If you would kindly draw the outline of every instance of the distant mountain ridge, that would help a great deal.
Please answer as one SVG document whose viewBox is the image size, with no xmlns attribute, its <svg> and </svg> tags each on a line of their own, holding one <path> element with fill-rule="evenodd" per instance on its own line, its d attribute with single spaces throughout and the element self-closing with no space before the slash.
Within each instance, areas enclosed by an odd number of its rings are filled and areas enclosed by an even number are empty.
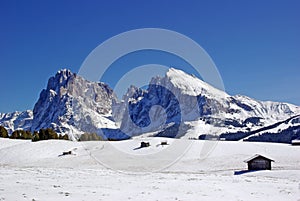
<svg viewBox="0 0 300 201">
<path fill-rule="evenodd" d="M 10 133 L 11 133 L 15 130 L 19 129 L 30 130 L 32 125 L 33 113 L 31 110 L 27 110 L 23 112 L 18 112 L 18 111 L 10 113 L 0 113 L 0 125 L 4 126 L 8 131 Z"/>
<path fill-rule="evenodd" d="M 288 119 L 293 116 L 300 114 L 300 107 L 291 104 L 266 101 L 258 101 L 242 95 L 232 96 L 213 87 L 192 75 L 188 75 L 183 71 L 171 68 L 164 77 L 156 77 L 152 79 L 147 90 L 137 90 L 132 86 L 124 96 L 123 100 L 119 103 L 115 104 L 114 108 L 116 115 L 115 119 L 120 125 L 121 129 L 132 135 L 139 135 L 148 132 L 153 136 L 192 138 L 198 139 L 201 135 L 219 136 L 223 134 L 230 133 L 243 132 L 247 133 L 253 130 L 258 130 L 276 123 Z M 149 112 L 154 105 L 158 105 L 165 109 L 158 110 L 150 117 Z M 298 121 L 290 122 L 290 126 L 298 125 Z M 166 119 L 166 121 L 169 125 L 163 125 L 163 115 Z M 300 133 L 297 130 L 295 136 L 290 136 L 298 138 Z M 153 128 L 148 126 L 154 124 Z M 143 128 L 135 126 L 138 125 Z M 240 140 L 241 138 L 234 140 Z"/>
<path fill-rule="evenodd" d="M 291 104 L 266 101 L 258 101 L 242 95 L 231 96 L 224 92 L 213 87 L 194 76 L 171 67 L 164 77 L 153 77 L 147 90 L 143 90 L 131 85 L 121 101 L 117 99 L 112 89 L 105 83 L 90 82 L 66 69 L 57 72 L 57 74 L 49 79 L 46 89 L 42 90 L 39 98 L 32 111 L 19 112 L 0 114 L 0 124 L 7 128 L 11 132 L 16 129 L 23 129 L 32 131 L 50 127 L 62 134 L 68 134 L 73 137 L 84 132 L 93 132 L 118 139 L 123 139 L 127 136 L 160 136 L 197 139 L 202 136 L 219 136 L 230 139 L 235 136 L 234 140 L 249 140 L 254 139 L 258 140 L 273 141 L 263 136 L 267 133 L 279 134 L 289 129 L 294 134 L 283 140 L 288 143 L 291 139 L 300 138 L 300 122 L 297 117 L 289 119 L 300 114 L 300 107 Z M 268 126 L 290 119 L 286 125 L 279 124 L 273 128 L 268 128 Z M 254 135 L 253 131 L 262 129 Z M 242 136 L 236 133 L 244 133 Z"/>
</svg>

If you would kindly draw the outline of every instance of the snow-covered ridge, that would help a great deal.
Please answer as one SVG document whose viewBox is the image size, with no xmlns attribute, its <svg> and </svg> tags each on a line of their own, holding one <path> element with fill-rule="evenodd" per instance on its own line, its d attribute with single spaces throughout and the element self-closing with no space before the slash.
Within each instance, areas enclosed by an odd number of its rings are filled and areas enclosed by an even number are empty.
<svg viewBox="0 0 300 201">
<path fill-rule="evenodd" d="M 252 99 L 248 97 L 239 95 L 235 96 L 231 96 L 224 92 L 211 86 L 194 76 L 187 74 L 183 71 L 171 68 L 164 77 L 154 77 L 150 82 L 150 87 L 146 90 L 139 90 L 132 86 L 121 102 L 114 104 L 113 113 L 120 124 L 121 128 L 132 135 L 139 135 L 146 132 L 151 133 L 151 137 L 155 132 L 160 136 L 174 136 L 172 133 L 181 131 L 177 136 L 187 138 L 197 138 L 203 134 L 208 134 L 219 135 L 223 133 L 246 132 L 259 129 L 287 119 L 295 115 L 300 114 L 300 107 L 291 104 L 266 101 L 260 101 Z M 174 130 L 174 126 L 166 132 L 168 126 L 163 126 L 164 122 L 177 124 L 179 128 Z M 159 109 L 154 111 L 152 115 L 149 109 L 156 105 L 163 107 L 163 110 Z"/>
<path fill-rule="evenodd" d="M 167 71 L 166 76 L 173 85 L 181 89 L 183 94 L 193 95 L 195 96 L 204 92 L 208 93 L 207 94 L 207 95 L 211 95 L 214 97 L 224 98 L 229 96 L 227 93 L 212 86 L 193 75 L 188 74 L 183 71 L 174 68 L 170 68 L 168 72 Z M 153 80 L 153 83 L 157 82 L 157 80 Z"/>
<path fill-rule="evenodd" d="M 0 113 L 0 125 L 4 126 L 7 129 L 9 133 L 12 133 L 14 130 L 21 129 L 29 130 L 31 128 L 33 116 L 33 112 L 31 110 L 27 110 L 23 112 L 18 112 L 18 111 L 10 113 Z"/>
<path fill-rule="evenodd" d="M 32 111 L 18 112 L 6 114 L 0 114 L 0 124 L 6 127 L 10 132 L 16 129 L 37 130 L 50 127 L 54 129 L 59 133 L 72 135 L 87 132 L 95 132 L 100 134 L 107 130 L 117 138 L 122 138 L 122 132 L 131 136 L 151 133 L 151 135 L 186 138 L 197 138 L 201 135 L 206 134 L 220 135 L 225 133 L 246 132 L 256 130 L 285 120 L 300 113 L 300 107 L 291 104 L 266 101 L 260 101 L 241 95 L 231 96 L 221 90 L 217 89 L 194 76 L 171 67 L 164 77 L 155 77 L 151 79 L 148 90 L 146 90 L 131 86 L 121 100 L 117 100 L 111 88 L 106 83 L 90 82 L 66 69 L 58 71 L 56 75 L 49 78 L 47 86 L 40 94 L 39 98 Z M 178 135 L 173 135 L 176 131 Z"/>
</svg>

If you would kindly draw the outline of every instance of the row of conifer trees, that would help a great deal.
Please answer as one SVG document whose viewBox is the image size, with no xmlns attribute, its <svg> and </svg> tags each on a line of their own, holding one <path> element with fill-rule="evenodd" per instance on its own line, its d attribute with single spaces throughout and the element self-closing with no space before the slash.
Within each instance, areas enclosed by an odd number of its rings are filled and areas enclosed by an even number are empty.
<svg viewBox="0 0 300 201">
<path fill-rule="evenodd" d="M 41 129 L 38 131 L 34 131 L 32 134 L 30 131 L 20 130 L 15 130 L 10 136 L 4 126 L 0 126 L 0 137 L 4 138 L 17 139 L 25 139 L 35 141 L 45 140 L 52 139 L 58 139 L 69 140 L 69 138 L 67 134 L 63 135 L 59 134 L 59 136 L 54 130 L 50 128 L 45 129 Z"/>
</svg>

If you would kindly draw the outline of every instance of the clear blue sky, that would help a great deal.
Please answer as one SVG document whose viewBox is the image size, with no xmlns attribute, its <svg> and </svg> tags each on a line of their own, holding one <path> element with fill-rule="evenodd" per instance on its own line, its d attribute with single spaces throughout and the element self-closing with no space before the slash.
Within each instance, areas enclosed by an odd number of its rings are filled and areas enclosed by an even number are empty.
<svg viewBox="0 0 300 201">
<path fill-rule="evenodd" d="M 300 105 L 300 36 L 300 1 L 290 1 L 262 0 L 246 1 L 242 0 L 232 1 L 143 1 L 139 0 L 119 1 L 76 1 L 72 0 L 42 1 L 28 1 L 0 0 L 0 53 L 1 83 L 0 112 L 8 112 L 19 110 L 32 109 L 42 89 L 46 87 L 47 79 L 62 68 L 68 68 L 74 72 L 78 71 L 84 59 L 97 45 L 116 34 L 133 29 L 151 27 L 170 29 L 186 35 L 200 44 L 209 54 L 217 65 L 223 79 L 226 90 L 230 95 L 243 94 L 261 100 L 269 100 L 289 102 Z M 114 84 L 114 72 L 110 73 L 109 79 L 104 80 Z M 182 65 L 175 60 L 173 66 Z M 158 61 L 160 56 L 156 56 Z"/>
</svg>

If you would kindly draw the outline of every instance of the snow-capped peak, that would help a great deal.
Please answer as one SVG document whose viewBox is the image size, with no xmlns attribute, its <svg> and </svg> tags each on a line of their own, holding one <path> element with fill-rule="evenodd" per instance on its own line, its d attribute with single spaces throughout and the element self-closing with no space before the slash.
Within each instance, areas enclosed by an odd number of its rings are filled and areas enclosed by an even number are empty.
<svg viewBox="0 0 300 201">
<path fill-rule="evenodd" d="M 61 70 L 49 79 L 46 89 L 42 90 L 32 112 L 0 114 L 0 124 L 8 128 L 10 132 L 15 129 L 30 129 L 34 131 L 43 128 L 54 128 L 58 133 L 77 134 L 85 132 L 94 132 L 98 133 L 104 129 L 115 132 L 116 136 L 133 135 L 139 135 L 150 131 L 153 135 L 173 137 L 197 138 L 202 134 L 210 134 L 219 135 L 224 133 L 247 132 L 264 128 L 289 119 L 300 114 L 300 107 L 291 104 L 266 101 L 260 101 L 241 95 L 231 96 L 194 76 L 174 68 L 170 68 L 164 77 L 155 76 L 151 81 L 147 90 L 131 86 L 120 102 L 106 83 L 90 82 L 66 69 Z M 299 121 L 293 119 L 289 124 L 294 125 Z M 119 132 L 119 127 L 123 133 Z"/>
<path fill-rule="evenodd" d="M 193 133 L 198 136 L 185 136 L 188 137 L 196 138 L 204 132 L 217 135 L 224 132 L 248 131 L 252 129 L 257 129 L 289 118 L 292 116 L 300 113 L 298 107 L 290 104 L 258 101 L 245 96 L 231 96 L 224 92 L 206 83 L 195 76 L 186 73 L 178 69 L 170 68 L 164 77 L 156 77 L 152 78 L 148 89 L 142 93 L 138 90 L 134 93 L 134 87 L 131 88 L 130 92 L 124 96 L 126 98 L 120 103 L 114 105 L 114 113 L 121 122 L 120 124 L 122 129 L 134 135 L 137 135 L 145 131 L 144 127 L 146 126 L 148 132 L 160 132 L 164 123 L 184 124 L 188 130 L 199 123 L 204 130 L 195 129 L 198 131 Z M 163 107 L 164 111 L 158 110 L 154 112 L 157 118 L 149 118 L 151 107 L 156 105 Z M 186 129 L 181 129 L 182 132 L 180 136 L 188 134 Z M 167 121 L 161 118 L 165 113 L 167 117 Z M 169 131 L 174 134 L 174 129 Z M 169 133 L 164 136 L 169 136 Z M 193 121 L 195 123 L 188 123 Z"/>
<path fill-rule="evenodd" d="M 176 87 L 180 88 L 184 94 L 195 95 L 193 96 L 205 93 L 208 95 L 218 96 L 216 97 L 223 98 L 228 97 L 228 94 L 212 86 L 198 78 L 194 75 L 188 74 L 181 70 L 173 68 L 170 68 L 166 74 L 166 78 L 169 79 L 172 84 Z"/>
</svg>

